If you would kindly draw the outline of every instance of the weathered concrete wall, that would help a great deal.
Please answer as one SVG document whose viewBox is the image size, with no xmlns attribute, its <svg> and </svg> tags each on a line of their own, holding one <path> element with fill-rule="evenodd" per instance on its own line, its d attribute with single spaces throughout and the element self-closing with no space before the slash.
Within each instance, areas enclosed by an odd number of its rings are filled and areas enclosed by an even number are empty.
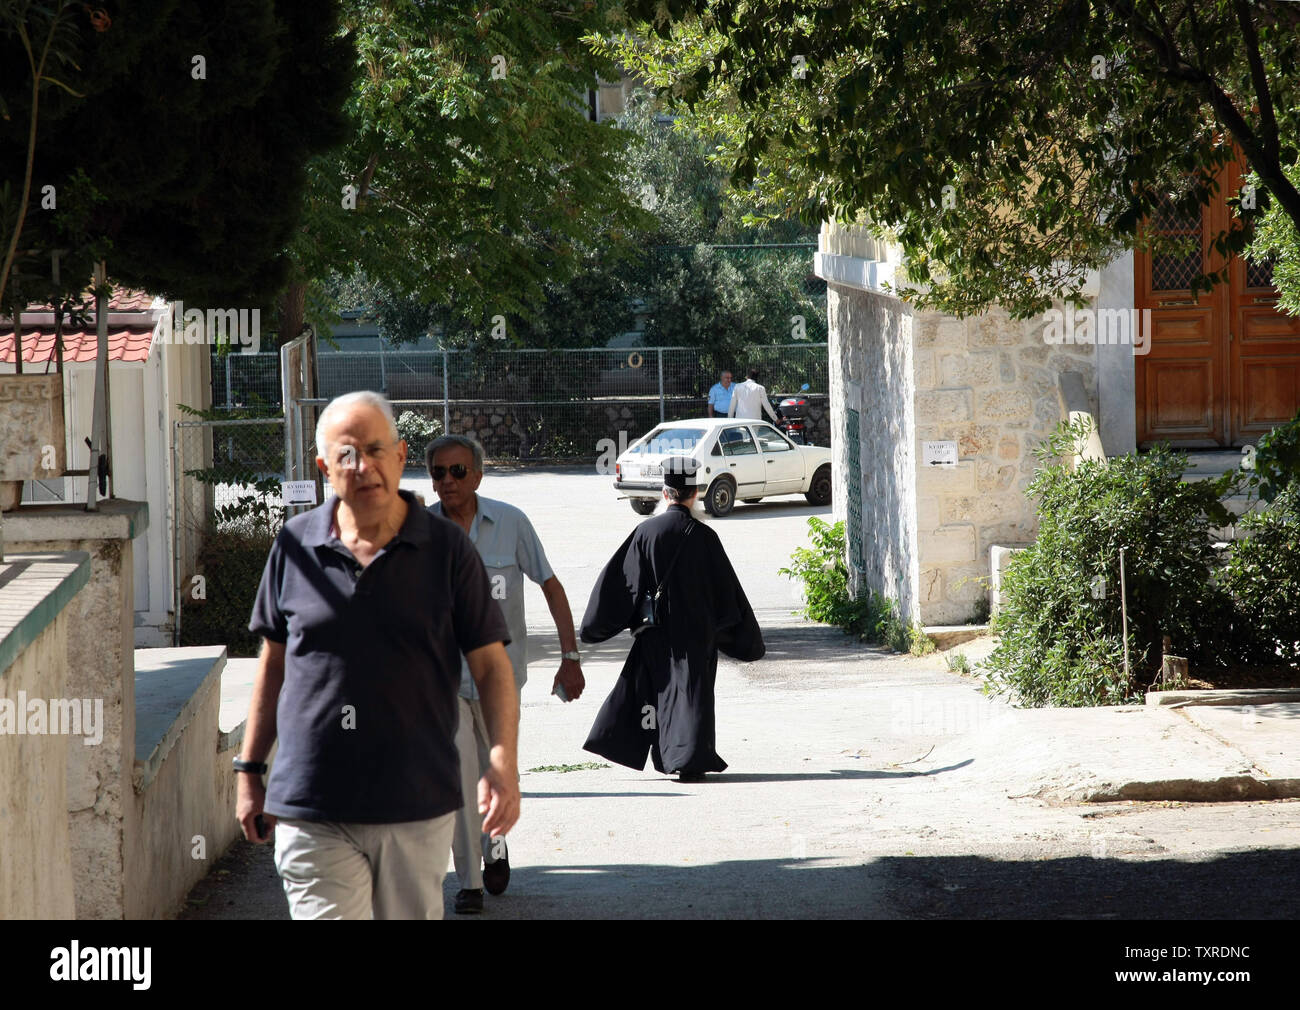
<svg viewBox="0 0 1300 1010">
<path fill-rule="evenodd" d="M 133 569 L 132 540 L 147 526 L 147 512 L 142 503 L 116 500 L 100 502 L 100 513 L 86 513 L 76 506 L 37 506 L 6 515 L 7 551 L 86 551 L 91 557 L 90 581 L 68 609 L 68 696 L 103 700 L 104 737 L 100 746 L 84 747 L 78 739 L 64 745 L 68 748 L 67 800 L 77 918 L 122 918 L 125 908 L 124 860 L 133 843 L 134 818 L 129 816 L 135 729 L 133 643 Z"/>
<path fill-rule="evenodd" d="M 190 888 L 203 878 L 240 833 L 235 817 L 235 774 L 230 764 L 236 749 L 218 750 L 225 740 L 219 729 L 220 665 L 196 693 L 172 731 L 180 735 L 151 780 L 132 793 L 133 843 L 127 853 L 125 876 L 128 883 L 124 911 L 126 919 L 153 919 L 174 917 Z"/>
<path fill-rule="evenodd" d="M 1096 403 L 1095 347 L 1089 345 L 1049 344 L 1044 340 L 1046 324 L 1041 317 L 1017 323 L 1001 308 L 988 313 L 963 320 L 935 313 L 917 313 L 915 328 L 917 507 L 920 572 L 920 618 L 924 624 L 961 623 L 972 616 L 978 599 L 987 595 L 991 545 L 1025 545 L 1037 534 L 1034 502 L 1024 493 L 1035 466 L 1034 451 L 1061 419 L 1056 387 L 1058 372 L 1079 372 L 1094 408 Z M 959 462 L 954 469 L 932 468 L 920 464 L 922 440 L 957 441 Z"/>
<path fill-rule="evenodd" d="M 68 919 L 74 916 L 73 881 L 68 871 L 71 859 L 66 805 L 69 744 L 89 751 L 82 738 L 46 733 L 42 735 L 0 735 L 0 919 Z M 50 623 L 9 669 L 0 672 L 0 696 L 15 703 L 21 690 L 26 698 L 48 700 L 69 697 L 66 685 L 68 618 L 66 610 Z"/>
<path fill-rule="evenodd" d="M 911 309 L 897 298 L 830 283 L 828 287 L 828 322 L 831 334 L 830 357 L 834 518 L 847 520 L 848 472 L 848 445 L 838 434 L 846 429 L 847 409 L 859 409 L 862 531 L 862 579 L 872 590 L 897 600 L 904 616 L 917 612 L 918 570 L 915 465 L 916 384 L 913 357 L 913 317 Z"/>
</svg>

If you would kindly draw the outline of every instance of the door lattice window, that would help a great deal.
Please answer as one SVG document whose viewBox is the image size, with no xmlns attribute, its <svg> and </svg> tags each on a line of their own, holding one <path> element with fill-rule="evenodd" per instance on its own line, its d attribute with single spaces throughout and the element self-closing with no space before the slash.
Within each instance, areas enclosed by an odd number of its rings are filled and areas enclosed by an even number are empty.
<svg viewBox="0 0 1300 1010">
<path fill-rule="evenodd" d="M 1246 270 L 1246 287 L 1251 288 L 1273 288 L 1273 263 L 1272 259 L 1258 262 L 1247 261 Z"/>
<path fill-rule="evenodd" d="M 1192 280 L 1202 273 L 1202 255 L 1200 247 L 1203 208 L 1192 214 L 1179 214 L 1168 201 L 1152 217 L 1152 231 L 1168 238 L 1191 240 L 1195 247 L 1191 252 L 1184 255 L 1154 254 L 1151 259 L 1151 290 L 1156 291 L 1190 291 Z"/>
</svg>

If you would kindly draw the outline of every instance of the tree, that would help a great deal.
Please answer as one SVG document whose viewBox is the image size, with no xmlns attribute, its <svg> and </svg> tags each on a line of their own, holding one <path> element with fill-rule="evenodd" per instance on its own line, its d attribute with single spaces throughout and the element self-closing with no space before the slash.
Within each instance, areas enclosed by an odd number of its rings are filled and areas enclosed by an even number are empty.
<svg viewBox="0 0 1300 1010">
<path fill-rule="evenodd" d="M 303 304 L 307 285 L 358 269 L 397 298 L 441 307 L 485 338 L 494 316 L 530 315 L 545 302 L 544 286 L 571 277 L 584 260 L 584 248 L 615 249 L 638 220 L 637 210 L 618 187 L 618 155 L 624 140 L 613 127 L 588 121 L 584 97 L 599 75 L 614 76 L 610 61 L 594 57 L 581 38 L 609 26 L 610 0 L 577 4 L 515 0 L 478 10 L 434 0 L 343 0 L 343 20 L 356 37 L 358 77 L 348 103 L 350 130 L 345 143 L 312 162 L 307 224 L 294 243 L 298 288 L 289 295 Z"/>
<path fill-rule="evenodd" d="M 42 89 L 54 85 L 73 98 L 82 96 L 56 75 L 76 68 L 80 39 L 75 26 L 76 5 L 62 0 L 53 6 L 33 3 L 29 0 L 16 0 L 13 4 L 0 8 L 0 40 L 8 50 L 18 49 L 24 59 L 8 62 L 0 95 L 0 118 L 11 120 L 10 104 L 4 97 L 11 87 L 17 96 L 19 83 L 30 83 L 21 185 L 15 193 L 12 179 L 6 177 L 0 185 L 0 236 L 4 237 L 3 260 L 0 264 L 0 308 L 6 305 L 5 297 L 30 207 L 31 188 L 39 133 Z"/>
<path fill-rule="evenodd" d="M 1300 6 L 1280 0 L 1046 0 L 1024 4 L 954 4 L 947 0 L 872 0 L 855 4 L 713 0 L 631 0 L 626 6 L 636 31 L 609 44 L 610 52 L 695 113 L 708 130 L 724 137 L 724 156 L 740 185 L 752 183 L 773 202 L 797 208 L 805 220 L 866 220 L 876 232 L 899 241 L 908 257 L 909 296 L 919 303 L 966 315 L 998 302 L 1022 317 L 1039 313 L 1056 298 L 1079 299 L 1087 274 L 1142 240 L 1141 223 L 1162 205 L 1193 211 L 1215 192 L 1217 173 L 1239 147 L 1260 182 L 1254 208 L 1242 207 L 1239 222 L 1214 240 L 1221 254 L 1245 249 L 1255 216 L 1271 207 L 1290 234 L 1300 229 L 1297 161 Z"/>
<path fill-rule="evenodd" d="M 575 237 L 569 271 L 541 281 L 541 303 L 526 311 L 503 310 L 498 325 L 459 312 L 460 303 L 433 305 L 362 272 L 333 280 L 330 292 L 337 304 L 364 308 L 385 338 L 397 344 L 437 333 L 447 346 L 599 347 L 635 326 L 638 313 L 648 315 L 647 341 L 712 347 L 730 352 L 747 343 L 787 342 L 798 328 L 813 342 L 826 339 L 824 283 L 811 274 L 811 256 L 790 250 L 710 249 L 708 245 L 814 241 L 807 228 L 764 207 L 752 192 L 731 190 L 724 169 L 713 161 L 714 145 L 684 120 L 676 124 L 658 112 L 648 94 L 635 91 L 618 123 L 623 145 L 616 159 L 616 181 L 626 199 L 642 206 L 616 242 L 612 233 L 621 224 L 606 218 L 594 235 Z"/>
<path fill-rule="evenodd" d="M 197 5 L 165 0 L 141 0 L 130 5 L 75 6 L 78 62 L 71 84 L 85 96 L 78 100 L 55 91 L 41 107 L 41 124 L 33 159 L 33 184 L 50 197 L 28 208 L 20 252 L 28 262 L 46 264 L 52 250 L 64 250 L 61 273 L 74 292 L 83 289 L 93 261 L 107 257 L 115 281 L 203 306 L 269 305 L 287 275 L 285 250 L 300 213 L 307 158 L 341 138 L 341 105 L 349 83 L 350 46 L 338 33 L 334 4 L 303 5 L 285 0 L 233 0 Z M 24 116 L 0 122 L 0 179 L 22 178 Z M 9 96 L 15 66 L 28 66 L 8 36 L 0 40 L 0 69 Z"/>
</svg>

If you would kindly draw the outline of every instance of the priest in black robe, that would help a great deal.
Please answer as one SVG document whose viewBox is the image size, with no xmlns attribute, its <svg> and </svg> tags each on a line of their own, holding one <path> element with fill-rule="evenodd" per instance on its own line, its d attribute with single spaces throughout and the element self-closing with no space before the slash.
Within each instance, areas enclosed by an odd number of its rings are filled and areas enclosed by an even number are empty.
<svg viewBox="0 0 1300 1010">
<path fill-rule="evenodd" d="M 692 515 L 699 489 L 696 485 L 698 463 L 683 456 L 665 460 L 664 496 L 670 503 L 666 511 L 639 524 L 605 566 L 593 590 L 581 627 L 581 639 L 589 644 L 605 641 L 625 630 L 634 631 L 632 647 L 616 685 L 599 712 L 584 748 L 622 765 L 642 770 L 649 752 L 657 772 L 678 774 L 684 781 L 699 781 L 706 772 L 721 772 L 728 766 L 715 750 L 714 689 L 718 651 L 745 662 L 762 658 L 766 646 L 749 602 L 716 533 Z"/>
</svg>

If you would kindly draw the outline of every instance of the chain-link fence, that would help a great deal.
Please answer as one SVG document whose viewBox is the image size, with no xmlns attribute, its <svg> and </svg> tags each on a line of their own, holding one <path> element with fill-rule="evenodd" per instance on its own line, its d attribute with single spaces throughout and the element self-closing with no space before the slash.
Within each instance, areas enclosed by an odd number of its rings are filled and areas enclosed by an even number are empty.
<svg viewBox="0 0 1300 1010">
<path fill-rule="evenodd" d="M 286 442 L 284 418 L 244 420 L 175 422 L 173 445 L 173 554 L 175 597 L 175 642 L 182 645 L 228 644 L 231 656 L 256 654 L 258 642 L 246 629 L 252 604 L 271 543 L 291 510 L 282 507 L 280 482 L 285 479 Z"/>
<path fill-rule="evenodd" d="M 408 412 L 443 431 L 475 434 L 493 458 L 584 458 L 596 455 L 595 442 L 623 431 L 637 438 L 657 422 L 706 414 L 707 392 L 724 370 L 741 379 L 750 367 L 759 368 L 763 383 L 773 396 L 796 392 L 806 383 L 813 394 L 824 394 L 828 387 L 828 357 L 826 344 L 751 346 L 738 356 L 699 348 L 662 347 L 623 349 L 353 352 L 321 353 L 318 359 L 318 398 L 324 401 L 353 390 L 370 389 L 390 397 L 399 415 Z M 260 365 L 244 364 L 242 359 L 263 357 L 230 355 L 224 366 L 260 375 Z M 303 418 L 303 440 L 310 439 L 315 416 Z M 263 389 L 279 388 L 263 377 Z M 231 381 L 231 388 L 253 389 Z M 421 448 L 408 438 L 413 453 Z"/>
<path fill-rule="evenodd" d="M 702 416 L 707 413 L 707 392 L 724 370 L 741 379 L 748 367 L 757 367 L 771 395 L 797 391 L 806 382 L 812 390 L 825 390 L 828 382 L 826 346 L 797 344 L 750 348 L 737 364 L 713 352 L 694 348 L 663 348 L 576 350 L 512 350 L 469 352 L 413 352 L 388 356 L 382 374 L 374 369 L 376 354 L 320 355 L 319 399 L 300 402 L 302 440 L 311 440 L 318 408 L 343 392 L 368 388 L 389 394 L 403 439 L 407 440 L 413 464 L 429 438 L 448 431 L 477 437 L 489 457 L 499 459 L 595 459 L 602 439 L 637 438 L 660 421 Z M 366 368 L 348 368 L 348 358 L 365 359 Z M 310 472 L 310 456 L 303 456 L 301 467 Z"/>
<path fill-rule="evenodd" d="M 596 399 L 652 399 L 667 406 L 674 401 L 702 401 L 722 370 L 732 370 L 739 380 L 750 366 L 760 368 L 764 385 L 774 394 L 795 392 L 806 382 L 815 394 L 828 391 L 828 353 L 826 344 L 793 343 L 749 347 L 739 354 L 684 347 L 659 347 L 620 349 L 495 349 L 432 351 L 320 352 L 317 363 L 319 397 L 327 399 L 362 388 L 380 392 L 394 400 L 556 403 Z M 268 353 L 251 355 L 232 354 L 214 358 L 213 403 L 218 408 L 280 403 L 279 355 Z"/>
</svg>

